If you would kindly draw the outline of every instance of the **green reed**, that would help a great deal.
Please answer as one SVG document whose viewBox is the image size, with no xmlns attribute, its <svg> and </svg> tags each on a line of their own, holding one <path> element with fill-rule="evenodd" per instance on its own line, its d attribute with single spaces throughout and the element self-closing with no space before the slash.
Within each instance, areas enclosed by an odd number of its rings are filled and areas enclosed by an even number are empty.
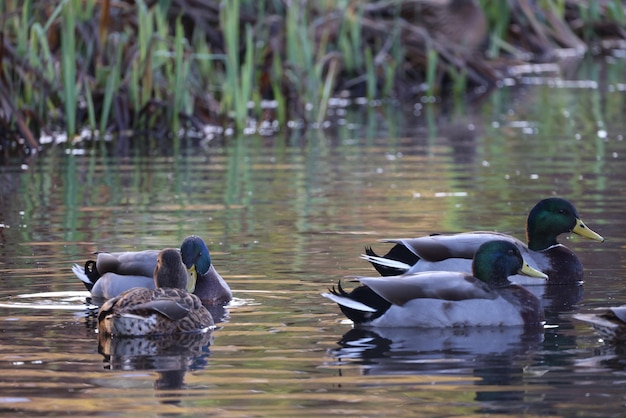
<svg viewBox="0 0 626 418">
<path fill-rule="evenodd" d="M 606 5 L 606 9 L 608 17 L 621 25 L 626 24 L 626 12 L 624 9 L 623 2 L 620 0 L 609 1 Z"/>
<path fill-rule="evenodd" d="M 116 48 L 116 54 L 111 65 L 102 70 L 107 73 L 104 89 L 104 97 L 101 110 L 99 128 L 100 135 L 103 137 L 107 129 L 110 113 L 112 109 L 112 105 L 114 98 L 118 91 L 121 80 L 122 54 L 124 43 L 120 38 L 119 42 L 113 42 L 109 43 L 110 47 Z M 89 92 L 87 96 L 91 96 L 91 92 Z"/>
<path fill-rule="evenodd" d="M 433 48 L 429 47 L 427 51 L 426 83 L 427 87 L 426 95 L 432 97 L 436 95 L 438 87 L 437 84 L 437 71 L 439 59 L 439 55 L 437 51 Z"/>
<path fill-rule="evenodd" d="M 78 92 L 76 84 L 76 56 L 75 21 L 74 0 L 68 0 L 63 3 L 63 8 L 61 24 L 61 71 L 63 100 L 65 112 L 66 128 L 68 139 L 74 136 L 76 132 L 76 117 L 78 98 Z"/>
<path fill-rule="evenodd" d="M 372 50 L 369 47 L 365 49 L 365 64 L 366 72 L 365 70 L 366 82 L 366 96 L 369 101 L 373 101 L 378 96 L 377 89 L 377 80 L 375 64 Z"/>
<path fill-rule="evenodd" d="M 16 30 L 16 49 L 18 53 L 24 53 L 27 51 L 28 39 L 28 31 L 29 21 L 32 14 L 32 3 L 30 0 L 26 0 L 23 5 L 22 13 L 17 17 L 13 20 L 15 24 L 14 27 Z"/>
<path fill-rule="evenodd" d="M 317 90 L 316 80 L 313 80 L 313 66 L 314 46 L 307 32 L 308 26 L 305 18 L 302 4 L 297 2 L 287 10 L 285 19 L 286 45 L 286 58 L 288 65 L 289 71 L 287 75 L 292 83 L 296 86 L 296 91 L 305 97 L 305 102 L 310 102 L 312 92 Z"/>
<path fill-rule="evenodd" d="M 185 49 L 186 41 L 184 37 L 182 24 L 179 17 L 176 22 L 174 45 L 174 70 L 171 76 L 169 85 L 174 86 L 173 108 L 171 117 L 174 132 L 177 132 L 180 125 L 179 116 L 180 112 L 189 114 L 191 110 L 189 96 L 187 90 L 187 80 L 189 73 L 190 62 L 185 57 Z"/>
<path fill-rule="evenodd" d="M 154 12 L 148 9 L 143 1 L 137 1 L 137 35 L 135 48 L 138 52 L 137 56 L 132 60 L 131 69 L 131 80 L 129 84 L 129 91 L 131 99 L 134 104 L 134 109 L 137 113 L 146 106 L 151 99 L 153 92 L 153 80 L 154 72 L 152 67 L 154 23 Z"/>
<path fill-rule="evenodd" d="M 250 0 L 187 2 L 137 0 L 124 8 L 108 0 L 54 0 L 47 2 L 6 0 L 0 3 L 0 30 L 13 55 L 2 53 L 1 84 L 3 100 L 8 100 L 16 118 L 7 122 L 13 130 L 18 125 L 21 136 L 28 136 L 28 126 L 51 130 L 62 124 L 70 139 L 83 125 L 104 133 L 129 129 L 154 129 L 176 132 L 192 123 L 234 124 L 238 130 L 245 128 L 249 118 L 260 118 L 259 97 L 273 96 L 277 104 L 276 116 L 282 127 L 289 118 L 320 122 L 325 119 L 329 101 L 337 92 L 338 86 L 363 85 L 369 101 L 391 96 L 412 81 L 406 74 L 423 74 L 428 88 L 427 95 L 443 94 L 439 84 L 445 74 L 453 83 L 452 93 L 460 96 L 470 87 L 466 69 L 448 64 L 434 48 L 425 48 L 405 33 L 406 22 L 400 23 L 399 2 L 379 2 L 375 5 L 345 0 L 322 2 L 292 1 L 288 7 L 280 0 L 259 2 Z M 594 30 L 599 20 L 626 26 L 626 18 L 622 2 L 615 0 L 578 3 L 567 0 L 527 1 L 523 16 L 513 12 L 514 3 L 491 0 L 479 0 L 487 16 L 492 41 L 488 55 L 511 54 L 521 57 L 522 47 L 511 38 L 510 23 L 535 30 L 546 39 L 548 48 L 581 36 L 587 39 L 600 37 Z M 205 13 L 214 13 L 211 27 L 223 38 L 223 45 L 208 36 L 202 24 L 197 24 L 187 37 L 181 16 L 193 16 L 198 7 Z M 584 24 L 576 36 L 565 24 L 565 11 L 573 13 L 575 5 Z M 407 50 L 426 54 L 426 62 L 415 60 L 421 68 L 408 68 Z M 111 9 L 114 17 L 109 17 L 103 9 Z M 384 13 L 371 12 L 384 7 Z"/>
<path fill-rule="evenodd" d="M 220 20 L 223 30 L 225 45 L 226 82 L 223 86 L 221 103 L 223 111 L 234 114 L 235 125 L 239 129 L 243 129 L 247 123 L 248 113 L 248 104 L 252 98 L 254 64 L 254 46 L 251 26 L 245 26 L 245 54 L 243 63 L 240 62 L 239 54 L 240 44 L 240 9 L 241 5 L 239 0 L 227 1 L 220 12 Z"/>
<path fill-rule="evenodd" d="M 624 5 L 622 1 L 618 0 L 604 1 L 594 0 L 578 4 L 578 9 L 581 20 L 584 24 L 583 31 L 583 39 L 590 40 L 598 37 L 594 30 L 594 24 L 601 22 L 612 22 L 623 28 L 626 23 L 626 13 L 624 9 Z"/>
<path fill-rule="evenodd" d="M 498 56 L 503 45 L 508 45 L 506 41 L 506 37 L 510 22 L 511 7 L 508 1 L 490 0 L 481 0 L 480 3 L 486 17 L 490 31 L 490 36 L 491 40 L 487 54 L 490 57 L 496 57 Z"/>
<path fill-rule="evenodd" d="M 356 11 L 349 10 L 343 17 L 342 24 L 337 39 L 337 47 L 343 57 L 343 64 L 348 71 L 356 71 L 363 68 L 364 64 L 364 59 L 363 52 L 364 46 L 362 40 L 362 33 L 363 9 L 362 5 L 357 5 Z"/>
<path fill-rule="evenodd" d="M 449 76 L 451 77 L 453 86 L 452 87 L 453 97 L 456 98 L 462 97 L 462 96 L 467 90 L 467 71 L 465 67 L 457 68 L 453 66 L 449 66 L 448 71 Z"/>
<path fill-rule="evenodd" d="M 97 125 L 96 118 L 96 112 L 93 98 L 91 90 L 87 80 L 85 78 L 84 82 L 84 86 L 83 90 L 85 93 L 85 102 L 87 113 L 88 122 L 88 126 L 91 128 L 92 132 L 96 129 Z"/>
</svg>

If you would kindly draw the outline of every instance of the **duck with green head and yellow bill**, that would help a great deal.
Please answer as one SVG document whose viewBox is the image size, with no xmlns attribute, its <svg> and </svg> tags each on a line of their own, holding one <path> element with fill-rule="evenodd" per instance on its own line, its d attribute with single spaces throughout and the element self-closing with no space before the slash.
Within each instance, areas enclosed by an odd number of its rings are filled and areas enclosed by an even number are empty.
<svg viewBox="0 0 626 418">
<path fill-rule="evenodd" d="M 478 231 L 447 235 L 433 235 L 416 238 L 386 239 L 382 241 L 395 244 L 385 256 L 379 256 L 370 248 L 366 248 L 366 254 L 362 255 L 365 260 L 370 261 L 379 273 L 384 276 L 435 270 L 454 271 L 470 271 L 471 260 L 480 245 L 492 240 L 506 240 L 517 246 L 525 261 L 535 268 L 548 275 L 549 279 L 545 284 L 580 284 L 583 279 L 583 266 L 574 252 L 556 240 L 559 235 L 570 232 L 592 240 L 603 242 L 604 238 L 586 226 L 575 207 L 565 199 L 553 197 L 541 200 L 533 207 L 528 216 L 526 230 L 527 244 L 509 235 L 496 232 Z M 522 276 L 516 275 L 510 280 L 523 285 L 535 284 Z"/>
<path fill-rule="evenodd" d="M 525 288 L 510 282 L 508 276 L 520 273 L 536 278 L 547 279 L 546 275 L 534 269 L 525 263 L 516 245 L 508 241 L 492 240 L 480 246 L 473 260 L 472 273 L 433 271 L 382 277 L 360 277 L 356 279 L 362 284 L 348 293 L 340 285 L 321 295 L 338 304 L 343 313 L 359 327 L 426 327 L 507 326 L 541 326 L 545 320 L 541 301 Z"/>
<path fill-rule="evenodd" d="M 151 289 L 155 288 L 153 273 L 157 263 L 159 250 L 146 250 L 135 252 L 98 252 L 95 260 L 86 261 L 84 269 L 76 264 L 71 269 L 84 284 L 95 299 L 107 299 L 115 297 L 125 291 L 135 287 L 141 287 Z M 183 262 L 187 269 L 189 277 L 187 286 L 187 290 L 198 296 L 205 305 L 225 305 L 232 299 L 232 293 L 229 286 L 213 266 L 209 251 L 204 241 L 199 236 L 189 236 L 184 239 L 180 249 Z"/>
</svg>

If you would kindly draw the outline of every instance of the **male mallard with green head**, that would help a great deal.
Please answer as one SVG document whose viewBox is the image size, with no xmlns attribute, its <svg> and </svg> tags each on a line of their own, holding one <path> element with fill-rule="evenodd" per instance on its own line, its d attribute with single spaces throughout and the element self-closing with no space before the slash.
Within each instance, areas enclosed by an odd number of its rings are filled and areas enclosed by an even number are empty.
<svg viewBox="0 0 626 418">
<path fill-rule="evenodd" d="M 509 281 L 508 276 L 521 273 L 540 278 L 548 278 L 545 274 L 533 269 L 524 262 L 517 246 L 508 241 L 492 240 L 480 246 L 475 255 L 472 266 L 472 274 L 457 272 L 433 271 L 382 277 L 363 277 L 357 278 L 362 285 L 348 293 L 340 286 L 322 295 L 338 304 L 343 313 L 358 326 L 391 327 L 423 327 L 506 326 L 541 325 L 544 320 L 543 308 L 539 299 L 526 289 Z"/>
<path fill-rule="evenodd" d="M 559 234 L 572 232 L 586 238 L 602 242 L 604 238 L 586 226 L 581 219 L 575 207 L 565 199 L 553 197 L 542 200 L 535 205 L 528 215 L 527 224 L 527 245 L 512 236 L 500 233 L 479 231 L 448 235 L 434 235 L 417 238 L 403 239 L 388 239 L 383 241 L 397 244 L 385 256 L 380 257 L 370 248 L 366 248 L 366 254 L 361 257 L 370 261 L 381 275 L 385 276 L 435 270 L 458 271 L 470 271 L 471 259 L 478 248 L 485 242 L 496 239 L 511 241 L 517 246 L 525 261 L 535 268 L 548 275 L 547 284 L 579 284 L 583 278 L 583 266 L 575 253 L 557 241 Z M 530 283 L 519 275 L 512 278 L 514 282 L 525 285 Z"/>
<path fill-rule="evenodd" d="M 96 260 L 90 260 L 85 263 L 84 269 L 75 263 L 72 270 L 75 274 L 85 285 L 93 297 L 101 299 L 108 299 L 114 297 L 127 290 L 136 287 L 155 288 L 154 280 L 152 276 L 157 262 L 158 250 L 147 250 L 135 252 L 117 252 L 113 253 L 101 252 L 97 253 Z M 188 290 L 200 298 L 205 305 L 222 305 L 228 303 L 232 298 L 232 293 L 228 285 L 213 266 L 209 251 L 204 241 L 199 236 L 188 236 L 183 241 L 180 251 L 183 261 L 188 270 L 189 275 Z"/>
</svg>

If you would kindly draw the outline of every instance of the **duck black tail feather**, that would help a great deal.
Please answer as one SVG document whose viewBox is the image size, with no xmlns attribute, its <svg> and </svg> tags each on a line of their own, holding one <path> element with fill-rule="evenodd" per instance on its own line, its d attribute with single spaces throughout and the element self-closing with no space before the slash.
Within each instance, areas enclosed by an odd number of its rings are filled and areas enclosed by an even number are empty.
<svg viewBox="0 0 626 418">
<path fill-rule="evenodd" d="M 369 322 L 381 316 L 388 310 L 391 305 L 392 304 L 380 296 L 367 286 L 363 285 L 357 287 L 350 292 L 346 292 L 341 285 L 341 281 L 339 281 L 337 287 L 330 288 L 329 291 L 333 294 L 342 297 L 348 298 L 364 304 L 372 308 L 376 309 L 376 312 L 365 312 L 338 304 L 343 314 L 356 324 L 361 324 Z"/>
<path fill-rule="evenodd" d="M 85 264 L 85 274 L 91 282 L 91 286 L 94 287 L 93 286 L 100 277 L 101 275 L 98 271 L 96 266 L 96 262 L 93 260 L 88 260 Z"/>
<path fill-rule="evenodd" d="M 386 255 L 382 256 L 384 258 L 399 261 L 412 266 L 419 261 L 419 257 L 414 254 L 404 246 L 400 244 L 396 244 Z M 371 263 L 381 276 L 394 276 L 402 274 L 405 272 L 404 270 L 375 263 Z M 365 250 L 366 255 L 376 257 L 381 257 L 374 252 L 372 247 L 367 246 Z"/>
</svg>

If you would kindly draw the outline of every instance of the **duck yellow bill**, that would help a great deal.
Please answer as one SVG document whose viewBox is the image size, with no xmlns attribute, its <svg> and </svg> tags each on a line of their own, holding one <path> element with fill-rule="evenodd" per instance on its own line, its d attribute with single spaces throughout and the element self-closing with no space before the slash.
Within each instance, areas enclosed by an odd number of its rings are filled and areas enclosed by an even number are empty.
<svg viewBox="0 0 626 418">
<path fill-rule="evenodd" d="M 520 273 L 524 274 L 531 277 L 544 279 L 548 279 L 548 276 L 542 272 L 530 266 L 528 263 L 524 262 L 523 265 L 522 270 L 521 268 Z"/>
<path fill-rule="evenodd" d="M 577 219 L 575 227 L 572 230 L 572 232 L 586 238 L 597 241 L 602 242 L 604 241 L 604 238 L 592 230 L 585 225 L 581 219 Z"/>
<path fill-rule="evenodd" d="M 195 289 L 197 278 L 197 274 L 196 270 L 195 265 L 193 265 L 187 270 L 188 272 L 187 289 L 188 292 L 193 293 Z"/>
</svg>

